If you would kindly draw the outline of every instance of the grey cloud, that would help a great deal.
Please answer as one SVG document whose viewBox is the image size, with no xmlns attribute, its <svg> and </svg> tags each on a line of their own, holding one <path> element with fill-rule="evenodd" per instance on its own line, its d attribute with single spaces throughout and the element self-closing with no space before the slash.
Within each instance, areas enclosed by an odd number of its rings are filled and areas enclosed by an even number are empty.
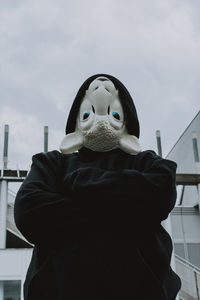
<svg viewBox="0 0 200 300">
<path fill-rule="evenodd" d="M 7 0 L 0 3 L 0 27 L 1 51 L 0 60 L 3 71 L 0 77 L 1 104 L 0 108 L 9 107 L 21 116 L 22 122 L 27 122 L 26 115 L 30 115 L 36 118 L 40 128 L 48 123 L 52 133 L 51 148 L 57 148 L 58 140 L 56 136 L 61 136 L 64 132 L 65 123 L 71 105 L 77 91 L 84 80 L 91 75 L 101 72 L 111 74 L 117 77 L 127 86 L 135 101 L 141 124 L 141 141 L 144 148 L 156 148 L 155 129 L 161 129 L 163 136 L 163 143 L 164 153 L 168 152 L 184 129 L 199 110 L 199 61 L 200 43 L 197 13 L 199 6 L 198 1 L 189 3 L 185 1 L 125 1 L 120 0 L 96 1 L 41 1 L 20 1 L 13 4 Z M 7 123 L 12 122 L 11 115 L 7 115 Z M 16 157 L 20 157 L 20 151 L 16 149 Z"/>
</svg>

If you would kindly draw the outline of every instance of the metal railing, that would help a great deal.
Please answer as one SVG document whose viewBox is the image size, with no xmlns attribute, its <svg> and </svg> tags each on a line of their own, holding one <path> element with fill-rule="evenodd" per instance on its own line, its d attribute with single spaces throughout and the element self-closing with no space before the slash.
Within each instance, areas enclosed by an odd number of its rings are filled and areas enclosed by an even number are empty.
<svg viewBox="0 0 200 300">
<path fill-rule="evenodd" d="M 175 254 L 176 270 L 177 273 L 181 279 L 182 285 L 181 290 L 179 294 L 179 298 L 181 299 L 188 300 L 200 300 L 200 269 L 194 265 L 190 263 L 181 257 Z"/>
</svg>

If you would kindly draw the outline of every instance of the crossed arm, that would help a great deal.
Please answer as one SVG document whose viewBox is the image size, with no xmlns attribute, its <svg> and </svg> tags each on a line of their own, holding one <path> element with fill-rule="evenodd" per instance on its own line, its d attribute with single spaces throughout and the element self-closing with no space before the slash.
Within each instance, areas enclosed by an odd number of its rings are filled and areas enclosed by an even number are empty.
<svg viewBox="0 0 200 300">
<path fill-rule="evenodd" d="M 115 214 L 120 214 L 120 211 L 127 212 L 134 211 L 135 218 L 141 209 L 149 218 L 158 222 L 166 218 L 175 204 L 176 196 L 175 178 L 176 164 L 168 160 L 163 159 L 157 156 L 152 152 L 148 153 L 143 159 L 142 171 L 127 169 L 111 171 L 93 167 L 79 168 L 66 176 L 68 184 L 65 193 L 60 186 L 61 162 L 59 158 L 59 152 L 53 151 L 45 154 L 41 153 L 34 156 L 31 170 L 19 190 L 16 197 L 14 214 L 17 227 L 27 239 L 32 243 L 38 243 L 44 240 L 51 240 L 53 236 L 70 233 L 76 228 L 78 229 L 84 221 L 87 213 L 92 213 L 94 207 L 107 210 L 108 208 Z"/>
</svg>

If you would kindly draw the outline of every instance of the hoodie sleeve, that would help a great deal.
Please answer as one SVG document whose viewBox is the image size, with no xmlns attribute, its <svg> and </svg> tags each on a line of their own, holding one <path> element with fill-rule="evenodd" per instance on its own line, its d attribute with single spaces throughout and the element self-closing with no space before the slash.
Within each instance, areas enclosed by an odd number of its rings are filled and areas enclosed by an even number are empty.
<svg viewBox="0 0 200 300">
<path fill-rule="evenodd" d="M 61 193 L 60 184 L 60 179 L 61 175 L 60 173 L 62 161 L 61 154 L 57 151 L 50 152 L 37 154 L 32 157 L 32 163 L 31 170 L 22 184 L 16 196 L 14 210 L 14 215 L 16 226 L 29 242 L 35 244 L 48 241 L 52 243 L 55 239 L 60 237 L 64 233 L 69 232 L 69 226 L 78 224 L 79 216 L 79 210 L 75 205 L 71 198 L 66 196 Z"/>
<path fill-rule="evenodd" d="M 118 207 L 117 213 L 124 211 L 128 213 L 131 211 L 133 217 L 146 219 L 154 222 L 159 222 L 167 218 L 169 213 L 175 205 L 176 197 L 176 168 L 177 166 L 175 162 L 157 156 L 155 152 L 150 150 L 139 153 L 136 159 L 136 167 L 133 169 L 125 169 L 114 171 L 103 170 L 98 168 L 88 168 L 78 171 L 72 187 L 73 191 L 82 195 L 97 195 L 95 198 L 102 199 L 102 203 L 110 204 L 113 208 L 113 212 Z"/>
</svg>

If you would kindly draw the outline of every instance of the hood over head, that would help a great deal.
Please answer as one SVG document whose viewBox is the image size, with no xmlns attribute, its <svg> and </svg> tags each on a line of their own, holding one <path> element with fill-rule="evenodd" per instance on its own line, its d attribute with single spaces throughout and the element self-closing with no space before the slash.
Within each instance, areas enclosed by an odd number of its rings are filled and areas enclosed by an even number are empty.
<svg viewBox="0 0 200 300">
<path fill-rule="evenodd" d="M 138 138 L 139 138 L 139 123 L 135 106 L 131 96 L 125 86 L 116 78 L 107 74 L 97 74 L 88 78 L 81 86 L 77 94 L 70 110 L 66 126 L 66 135 L 62 141 L 60 147 L 61 152 L 66 153 L 71 153 L 85 147 L 97 152 L 106 152 L 118 148 L 130 154 L 135 155 L 141 151 Z"/>
</svg>

